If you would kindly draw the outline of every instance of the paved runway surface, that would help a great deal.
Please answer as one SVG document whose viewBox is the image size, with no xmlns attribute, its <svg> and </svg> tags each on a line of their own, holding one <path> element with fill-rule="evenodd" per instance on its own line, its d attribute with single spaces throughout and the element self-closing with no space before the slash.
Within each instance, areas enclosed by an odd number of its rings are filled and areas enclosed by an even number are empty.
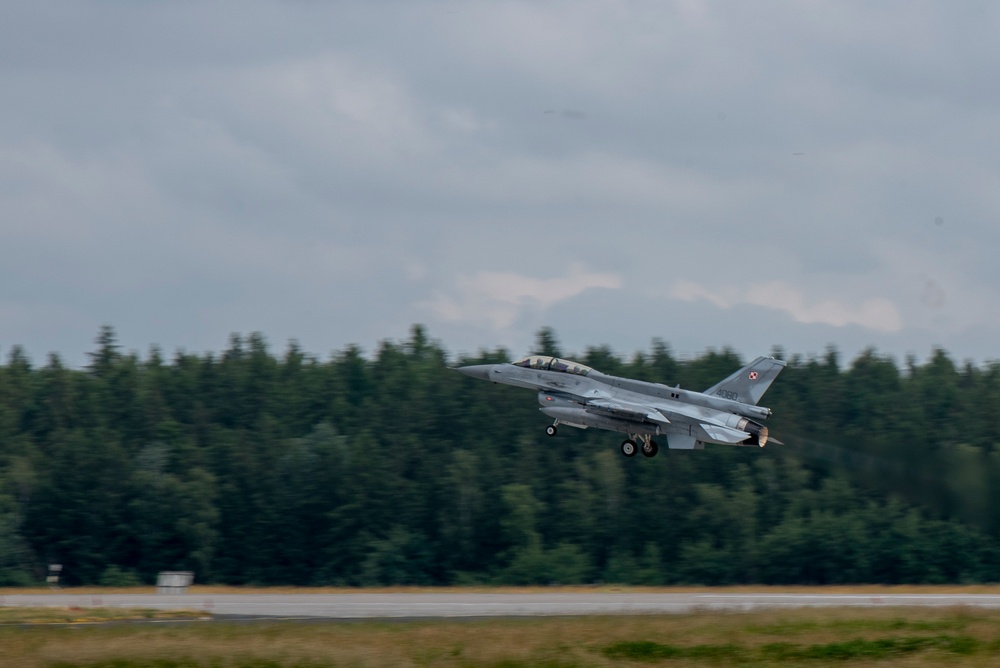
<svg viewBox="0 0 1000 668">
<path fill-rule="evenodd" d="M 385 618 L 419 618 L 615 614 L 681 613 L 700 609 L 746 611 L 760 608 L 799 607 L 969 606 L 1000 609 L 1000 595 L 928 594 L 856 594 L 638 593 L 449 593 L 276 594 L 88 595 L 61 593 L 30 595 L 0 595 L 0 606 L 118 607 L 202 610 L 215 614 L 266 617 L 300 617 L 342 619 Z"/>
</svg>

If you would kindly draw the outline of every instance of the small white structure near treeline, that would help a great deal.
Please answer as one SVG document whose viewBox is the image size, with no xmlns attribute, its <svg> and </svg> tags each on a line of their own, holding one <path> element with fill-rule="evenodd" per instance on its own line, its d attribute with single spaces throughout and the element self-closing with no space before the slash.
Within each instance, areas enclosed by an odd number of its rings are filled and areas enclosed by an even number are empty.
<svg viewBox="0 0 1000 668">
<path fill-rule="evenodd" d="M 159 573 L 157 579 L 157 594 L 182 594 L 186 593 L 188 587 L 193 583 L 194 573 L 189 571 L 165 571 Z"/>
</svg>

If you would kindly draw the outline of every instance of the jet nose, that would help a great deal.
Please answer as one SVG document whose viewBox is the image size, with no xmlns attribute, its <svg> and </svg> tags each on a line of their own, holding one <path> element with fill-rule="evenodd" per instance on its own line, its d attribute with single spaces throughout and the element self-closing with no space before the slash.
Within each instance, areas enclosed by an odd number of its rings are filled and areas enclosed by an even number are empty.
<svg viewBox="0 0 1000 668">
<path fill-rule="evenodd" d="M 479 379 L 485 380 L 489 380 L 489 375 L 494 365 L 488 364 L 484 365 L 473 365 L 455 368 L 455 370 L 468 376 Z"/>
</svg>

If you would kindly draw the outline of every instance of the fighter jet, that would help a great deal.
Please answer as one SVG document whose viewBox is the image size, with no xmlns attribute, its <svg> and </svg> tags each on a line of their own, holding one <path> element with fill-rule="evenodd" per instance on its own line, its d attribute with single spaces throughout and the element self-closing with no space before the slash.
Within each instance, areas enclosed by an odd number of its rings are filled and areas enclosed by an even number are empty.
<svg viewBox="0 0 1000 668">
<path fill-rule="evenodd" d="M 592 427 L 624 433 L 628 436 L 621 444 L 621 453 L 630 458 L 640 451 L 647 457 L 654 457 L 660 449 L 653 437 L 665 435 L 669 449 L 685 450 L 702 449 L 706 443 L 761 447 L 769 442 L 781 444 L 768 436 L 768 428 L 762 424 L 771 414 L 771 409 L 756 405 L 785 365 L 784 361 L 761 356 L 702 393 L 661 384 L 606 375 L 586 365 L 549 356 L 533 355 L 512 363 L 463 366 L 455 370 L 471 377 L 536 390 L 541 412 L 555 420 L 545 429 L 548 436 L 555 436 L 560 424 L 583 429 Z"/>
</svg>

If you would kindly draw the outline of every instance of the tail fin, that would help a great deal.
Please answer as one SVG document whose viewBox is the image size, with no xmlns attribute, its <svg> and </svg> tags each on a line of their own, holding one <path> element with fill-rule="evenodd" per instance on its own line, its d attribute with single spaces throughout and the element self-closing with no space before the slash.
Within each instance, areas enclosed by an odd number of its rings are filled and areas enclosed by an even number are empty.
<svg viewBox="0 0 1000 668">
<path fill-rule="evenodd" d="M 787 365 L 784 361 L 768 357 L 758 357 L 757 359 L 735 372 L 724 380 L 707 389 L 704 394 L 712 395 L 744 403 L 756 405 L 780 372 Z"/>
</svg>

